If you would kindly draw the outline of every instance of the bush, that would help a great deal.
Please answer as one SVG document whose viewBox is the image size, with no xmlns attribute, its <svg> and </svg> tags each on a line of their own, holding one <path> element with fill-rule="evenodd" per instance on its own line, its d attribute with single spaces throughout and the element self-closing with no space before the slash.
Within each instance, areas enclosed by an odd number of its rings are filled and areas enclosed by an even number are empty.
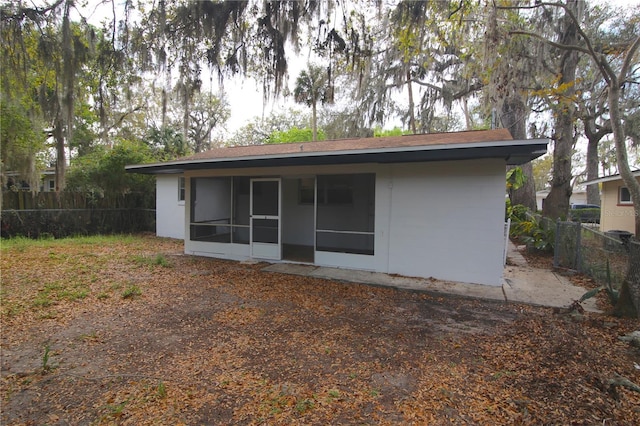
<svg viewBox="0 0 640 426">
<path fill-rule="evenodd" d="M 544 252 L 553 252 L 555 241 L 555 226 L 546 224 L 541 216 L 533 214 L 524 206 L 518 205 L 513 207 L 514 210 L 511 215 L 512 221 L 510 232 L 510 237 L 516 237 L 526 244 L 528 248 Z"/>
<path fill-rule="evenodd" d="M 586 223 L 600 223 L 600 215 L 601 211 L 600 208 L 585 208 L 583 209 L 571 209 L 569 213 L 569 219 L 572 221 Z"/>
<path fill-rule="evenodd" d="M 531 212 L 529 210 L 526 206 L 519 204 L 512 206 L 510 199 L 506 198 L 506 219 L 510 218 L 514 221 L 522 221 L 527 220 L 527 214 Z"/>
<path fill-rule="evenodd" d="M 120 141 L 111 149 L 101 148 L 85 156 L 76 158 L 70 167 L 67 179 L 67 190 L 97 194 L 101 196 L 108 193 L 118 193 L 125 194 L 131 192 L 138 192 L 143 193 L 155 191 L 155 180 L 153 176 L 134 173 L 126 173 L 125 165 L 149 163 L 154 161 L 151 150 L 148 146 L 140 142 Z"/>
</svg>

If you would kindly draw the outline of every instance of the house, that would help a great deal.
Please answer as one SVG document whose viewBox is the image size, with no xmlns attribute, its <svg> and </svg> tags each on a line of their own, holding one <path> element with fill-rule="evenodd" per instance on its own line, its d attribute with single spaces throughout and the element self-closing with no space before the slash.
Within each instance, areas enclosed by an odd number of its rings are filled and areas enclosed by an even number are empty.
<svg viewBox="0 0 640 426">
<path fill-rule="evenodd" d="M 587 204 L 587 197 L 586 190 L 582 189 L 574 189 L 570 198 L 570 204 Z M 543 207 L 545 201 L 550 192 L 551 191 L 548 189 L 536 191 L 536 198 L 537 210 L 541 211 Z"/>
<path fill-rule="evenodd" d="M 600 230 L 604 232 L 615 230 L 625 231 L 635 233 L 635 212 L 633 203 L 631 199 L 630 193 L 619 175 L 611 175 L 613 176 L 604 177 L 586 182 L 584 184 L 601 184 L 601 197 Z M 632 172 L 636 179 L 640 182 L 640 169 Z"/>
<path fill-rule="evenodd" d="M 13 171 L 8 171 L 4 173 L 6 190 L 7 189 L 30 191 L 31 189 L 29 183 L 22 179 L 20 173 Z M 38 190 L 41 192 L 51 192 L 55 191 L 55 167 L 50 167 L 40 172 L 41 180 Z"/>
<path fill-rule="evenodd" d="M 302 263 L 500 286 L 503 268 L 505 167 L 530 161 L 546 152 L 548 140 L 514 140 L 506 129 L 354 139 L 274 145 L 244 146 L 215 149 L 171 162 L 126 166 L 128 172 L 158 175 L 158 229 L 165 234 L 173 226 L 177 236 L 183 228 L 186 254 L 241 260 L 251 259 Z M 182 194 L 184 199 L 184 217 L 177 212 Z"/>
</svg>

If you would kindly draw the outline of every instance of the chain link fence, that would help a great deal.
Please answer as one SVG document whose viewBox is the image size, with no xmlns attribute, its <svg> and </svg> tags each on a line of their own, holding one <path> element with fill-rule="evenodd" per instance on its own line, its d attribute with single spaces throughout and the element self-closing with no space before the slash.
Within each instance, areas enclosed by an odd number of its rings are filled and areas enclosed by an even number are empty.
<svg viewBox="0 0 640 426">
<path fill-rule="evenodd" d="M 569 222 L 557 221 L 556 226 L 554 260 L 554 266 L 574 270 L 588 275 L 601 284 L 610 284 L 619 289 L 622 282 L 627 278 L 636 280 L 640 283 L 640 243 L 631 239 L 631 234 L 620 231 L 600 232 L 589 225 L 582 224 L 578 222 Z"/>
</svg>

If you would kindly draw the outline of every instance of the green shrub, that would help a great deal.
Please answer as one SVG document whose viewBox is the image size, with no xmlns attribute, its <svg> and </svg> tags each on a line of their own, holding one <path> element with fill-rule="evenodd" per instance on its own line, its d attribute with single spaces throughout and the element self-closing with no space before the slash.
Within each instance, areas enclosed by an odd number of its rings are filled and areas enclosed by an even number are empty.
<svg viewBox="0 0 640 426">
<path fill-rule="evenodd" d="M 599 223 L 600 219 L 600 208 L 586 208 L 584 209 L 571 209 L 569 213 L 569 219 L 576 222 L 589 223 Z"/>
<path fill-rule="evenodd" d="M 551 226 L 545 226 L 541 216 L 524 213 L 525 219 L 520 220 L 520 211 L 518 215 L 514 215 L 510 231 L 510 236 L 519 238 L 523 242 L 530 248 L 544 252 L 549 252 L 553 251 L 555 242 L 555 227 Z"/>
<path fill-rule="evenodd" d="M 506 219 L 511 218 L 512 221 L 522 221 L 527 220 L 527 214 L 529 210 L 526 206 L 519 204 L 512 206 L 510 199 L 506 198 Z"/>
</svg>

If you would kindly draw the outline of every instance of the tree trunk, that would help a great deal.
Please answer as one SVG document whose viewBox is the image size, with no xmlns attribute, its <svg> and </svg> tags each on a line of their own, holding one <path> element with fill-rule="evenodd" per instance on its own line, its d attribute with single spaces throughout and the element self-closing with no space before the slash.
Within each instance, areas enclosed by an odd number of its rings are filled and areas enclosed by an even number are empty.
<svg viewBox="0 0 640 426">
<path fill-rule="evenodd" d="M 55 175 L 55 191 L 59 193 L 64 190 L 66 179 L 66 158 L 64 134 L 64 126 L 63 121 L 59 116 L 60 112 L 59 112 L 52 132 L 55 140 L 56 152 Z"/>
<path fill-rule="evenodd" d="M 417 134 L 415 118 L 414 103 L 412 87 L 411 80 L 411 75 L 410 70 L 407 70 L 406 74 L 408 90 L 409 104 L 408 109 L 409 107 L 409 122 L 410 128 L 413 134 Z"/>
<path fill-rule="evenodd" d="M 597 131 L 595 125 L 595 117 L 592 115 L 583 119 L 585 131 L 585 135 L 588 140 L 586 163 L 587 181 L 597 179 L 599 176 L 599 160 L 598 149 L 599 143 L 602 138 L 607 132 L 603 130 Z M 587 185 L 587 204 L 593 204 L 600 205 L 600 193 L 598 184 Z"/>
<path fill-rule="evenodd" d="M 473 123 L 469 110 L 468 105 L 468 101 L 467 97 L 464 97 L 461 101 L 462 103 L 463 111 L 465 118 L 465 120 L 466 130 L 470 131 L 473 130 Z"/>
<path fill-rule="evenodd" d="M 629 165 L 625 136 L 619 104 L 620 92 L 620 86 L 612 83 L 608 89 L 608 96 L 610 109 L 611 123 L 614 136 L 616 151 L 618 169 L 621 177 L 625 185 L 629 190 L 634 207 L 635 219 L 635 232 L 636 238 L 640 239 L 640 183 L 633 175 Z"/>
<path fill-rule="evenodd" d="M 314 142 L 317 141 L 317 107 L 315 101 L 312 105 L 312 139 Z"/>
<path fill-rule="evenodd" d="M 558 101 L 555 113 L 555 126 L 553 175 L 550 192 L 543 207 L 543 215 L 553 219 L 566 217 L 568 213 L 572 191 L 571 181 L 572 177 L 572 152 L 575 140 L 574 124 L 576 117 L 576 109 L 574 100 L 575 92 L 575 79 L 578 60 L 578 53 L 574 49 L 564 52 L 560 65 L 558 87 L 566 87 Z M 566 12 L 561 26 L 560 42 L 564 45 L 578 45 L 577 26 Z M 580 6 L 577 1 L 568 1 L 567 6 L 578 16 L 577 10 Z"/>
<path fill-rule="evenodd" d="M 526 130 L 525 128 L 527 113 L 525 102 L 520 95 L 514 94 L 503 101 L 501 119 L 503 126 L 509 130 L 513 138 L 517 140 L 521 140 L 526 139 Z M 526 179 L 523 185 L 512 193 L 511 200 L 513 205 L 521 204 L 535 212 L 536 208 L 535 183 L 533 177 L 533 170 L 531 162 L 520 166 Z"/>
</svg>

